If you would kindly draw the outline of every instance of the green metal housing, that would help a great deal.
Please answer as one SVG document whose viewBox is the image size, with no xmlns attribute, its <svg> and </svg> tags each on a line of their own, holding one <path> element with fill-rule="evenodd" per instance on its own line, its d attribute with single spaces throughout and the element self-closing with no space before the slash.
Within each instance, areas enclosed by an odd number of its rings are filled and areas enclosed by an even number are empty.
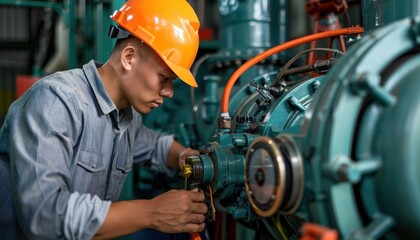
<svg viewBox="0 0 420 240">
<path fill-rule="evenodd" d="M 374 30 L 353 45 L 325 77 L 311 78 L 300 82 L 277 98 L 267 90 L 273 83 L 276 72 L 266 72 L 244 84 L 231 96 L 229 108 L 233 126 L 229 129 L 216 128 L 212 141 L 198 157 L 208 164 L 200 170 L 206 176 L 213 176 L 202 181 L 199 174 L 189 180 L 192 185 L 204 186 L 211 185 L 214 190 L 214 196 L 220 203 L 220 209 L 224 209 L 240 222 L 262 222 L 274 239 L 298 238 L 301 233 L 299 229 L 305 223 L 314 222 L 336 230 L 342 239 L 418 239 L 419 235 L 416 228 L 419 224 L 420 210 L 417 205 L 420 200 L 419 170 L 420 118 L 420 91 L 415 77 L 419 75 L 420 18 L 407 18 Z M 257 179 L 264 175 L 247 176 L 247 169 L 250 163 L 249 155 L 259 147 L 263 137 L 273 139 L 278 149 L 273 159 L 284 166 L 277 174 L 278 179 L 275 192 L 282 191 L 280 204 L 268 206 L 276 211 L 270 217 L 256 214 L 260 209 L 252 204 L 253 193 L 246 187 L 250 177 L 264 184 L 264 179 Z M 243 168 L 245 177 L 239 172 Z M 244 200 L 245 193 L 249 199 Z"/>
<path fill-rule="evenodd" d="M 305 181 L 307 185 L 306 200 L 304 206 L 312 221 L 336 228 L 344 239 L 378 239 L 383 237 L 391 239 L 416 239 L 420 236 L 415 226 L 419 226 L 420 210 L 416 204 L 420 199 L 420 186 L 418 181 L 420 153 L 418 148 L 420 141 L 420 129 L 418 123 L 420 111 L 419 88 L 414 76 L 419 73 L 420 65 L 418 51 L 420 32 L 420 18 L 409 18 L 379 29 L 363 37 L 341 60 L 325 78 L 325 82 L 314 99 L 311 112 L 303 127 L 304 131 L 295 137 L 305 162 Z"/>
</svg>

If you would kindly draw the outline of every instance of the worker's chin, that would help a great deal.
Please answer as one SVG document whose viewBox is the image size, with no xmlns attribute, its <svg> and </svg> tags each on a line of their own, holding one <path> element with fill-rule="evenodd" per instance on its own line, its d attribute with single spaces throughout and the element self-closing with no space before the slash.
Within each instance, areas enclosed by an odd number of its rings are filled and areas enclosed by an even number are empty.
<svg viewBox="0 0 420 240">
<path fill-rule="evenodd" d="M 152 108 L 148 107 L 139 107 L 134 109 L 139 113 L 143 115 L 149 114 L 152 110 Z"/>
</svg>

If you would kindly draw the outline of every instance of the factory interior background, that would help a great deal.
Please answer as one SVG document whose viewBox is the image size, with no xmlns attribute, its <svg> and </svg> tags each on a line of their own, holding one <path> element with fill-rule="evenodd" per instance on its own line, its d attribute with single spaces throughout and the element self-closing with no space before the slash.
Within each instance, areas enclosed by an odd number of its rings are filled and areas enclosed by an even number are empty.
<svg viewBox="0 0 420 240">
<path fill-rule="evenodd" d="M 144 123 L 150 128 L 169 133 L 186 146 L 200 150 L 200 155 L 188 160 L 188 171 L 181 172 L 174 179 L 154 172 L 145 166 L 134 166 L 126 181 L 121 199 L 150 198 L 172 188 L 183 189 L 186 181 L 189 188 L 198 187 L 206 192 L 208 208 L 216 211 L 209 214 L 204 239 L 420 239 L 420 114 L 420 16 L 420 1 L 408 0 L 189 0 L 201 21 L 199 52 L 191 69 L 200 87 L 193 89 L 177 79 L 174 83 L 174 97 L 144 117 Z M 124 0 L 57 0 L 53 1 L 27 0 L 0 0 L 0 127 L 11 103 L 20 96 L 37 80 L 54 72 L 82 66 L 90 60 L 106 61 L 115 42 L 107 37 L 111 13 L 123 4 Z M 145 230 L 121 239 L 189 239 L 187 234 L 167 234 Z"/>
</svg>

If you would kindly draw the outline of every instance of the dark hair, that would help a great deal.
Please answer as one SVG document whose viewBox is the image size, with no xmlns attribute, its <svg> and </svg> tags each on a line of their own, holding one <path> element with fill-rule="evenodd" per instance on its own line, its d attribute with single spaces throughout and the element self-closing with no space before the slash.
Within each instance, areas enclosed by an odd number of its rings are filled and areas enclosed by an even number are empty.
<svg viewBox="0 0 420 240">
<path fill-rule="evenodd" d="M 117 39 L 117 40 L 114 46 L 113 51 L 120 49 L 121 49 L 121 46 L 125 47 L 129 41 L 128 40 L 133 37 L 131 35 L 130 37 L 122 39 Z"/>
<path fill-rule="evenodd" d="M 128 46 L 132 46 L 139 51 L 139 52 L 144 60 L 147 55 L 148 57 L 149 52 L 153 52 L 155 51 L 151 48 L 141 40 L 133 36 L 130 36 L 130 37 L 122 39 L 118 39 L 112 51 L 111 55 L 118 54 L 122 51 L 121 50 Z"/>
</svg>

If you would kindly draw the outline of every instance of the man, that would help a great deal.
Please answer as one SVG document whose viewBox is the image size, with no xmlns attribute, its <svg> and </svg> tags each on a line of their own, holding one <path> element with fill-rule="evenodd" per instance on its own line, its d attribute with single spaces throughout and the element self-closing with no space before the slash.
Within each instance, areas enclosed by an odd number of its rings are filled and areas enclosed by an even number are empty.
<svg viewBox="0 0 420 240">
<path fill-rule="evenodd" d="M 173 175 L 188 155 L 199 154 L 196 150 L 186 148 L 174 140 L 172 136 L 153 131 L 143 126 L 140 114 L 146 114 L 161 104 L 164 99 L 173 95 L 173 80 L 177 77 L 193 87 L 198 86 L 189 70 L 197 52 L 199 20 L 186 0 L 128 0 L 122 8 L 111 16 L 119 25 L 111 29 L 109 36 L 119 38 L 110 57 L 104 65 L 92 61 L 78 69 L 53 74 L 39 81 L 11 106 L 0 133 L 0 237 L 7 239 L 35 238 L 40 239 L 74 239 L 113 238 L 149 228 L 169 233 L 203 231 L 206 210 L 203 193 L 196 191 L 172 190 L 149 200 L 117 201 L 126 176 L 131 169 L 133 162 L 145 162 L 155 169 Z"/>
</svg>

